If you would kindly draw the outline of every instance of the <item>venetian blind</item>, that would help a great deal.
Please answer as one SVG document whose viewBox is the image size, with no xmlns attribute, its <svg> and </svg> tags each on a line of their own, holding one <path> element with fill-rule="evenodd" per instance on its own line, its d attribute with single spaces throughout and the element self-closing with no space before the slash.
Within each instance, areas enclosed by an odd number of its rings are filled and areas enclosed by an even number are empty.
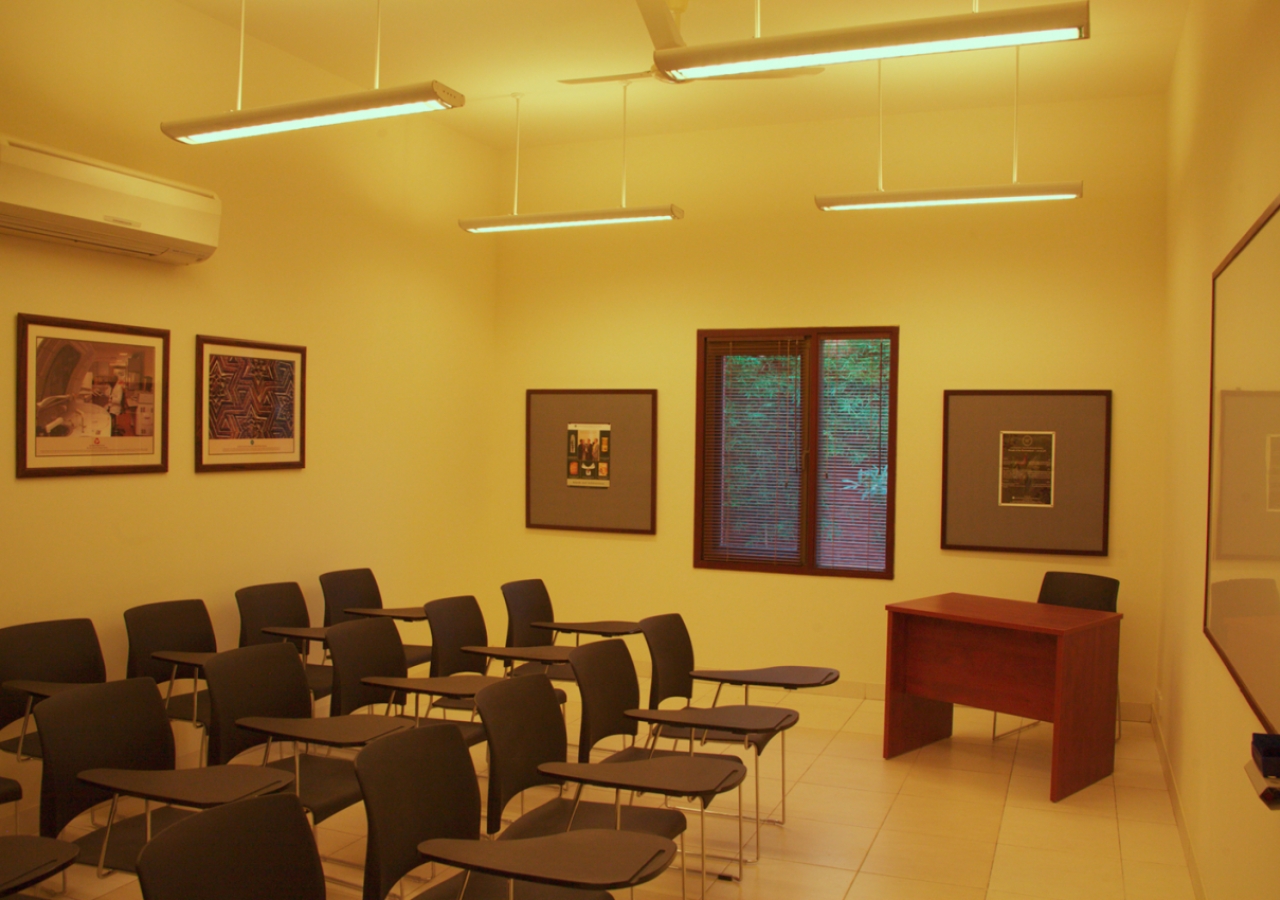
<svg viewBox="0 0 1280 900">
<path fill-rule="evenodd" d="M 791 340 L 707 340 L 704 351 L 704 385 L 701 559 L 713 561 L 735 561 L 796 566 L 803 564 L 805 537 L 803 531 L 805 404 L 809 342 L 802 338 Z"/>
</svg>

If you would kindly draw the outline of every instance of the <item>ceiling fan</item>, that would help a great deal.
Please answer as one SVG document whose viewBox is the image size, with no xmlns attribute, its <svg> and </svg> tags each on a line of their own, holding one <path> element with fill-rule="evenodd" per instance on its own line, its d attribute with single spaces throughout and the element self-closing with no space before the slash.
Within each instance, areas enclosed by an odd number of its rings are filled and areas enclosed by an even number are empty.
<svg viewBox="0 0 1280 900">
<path fill-rule="evenodd" d="M 655 51 L 682 47 L 686 46 L 680 32 L 680 17 L 687 8 L 690 0 L 635 0 L 650 35 Z M 561 80 L 562 84 L 573 85 L 618 82 L 628 82 L 649 78 L 672 84 L 680 83 L 659 69 L 655 64 L 645 71 L 620 74 Z M 756 72 L 723 76 L 714 80 L 729 80 L 789 77 L 816 74 L 824 70 L 819 67 L 807 67 L 780 71 Z M 756 0 L 755 37 L 760 38 L 760 0 Z"/>
</svg>

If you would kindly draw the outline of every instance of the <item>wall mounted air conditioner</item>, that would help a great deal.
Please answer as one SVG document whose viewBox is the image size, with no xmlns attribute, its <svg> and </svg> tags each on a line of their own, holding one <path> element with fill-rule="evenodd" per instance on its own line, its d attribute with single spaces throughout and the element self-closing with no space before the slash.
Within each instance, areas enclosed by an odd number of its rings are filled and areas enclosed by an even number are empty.
<svg viewBox="0 0 1280 900">
<path fill-rule="evenodd" d="M 218 245 L 221 203 L 214 193 L 0 134 L 0 232 L 58 242 L 172 264 L 187 264 L 206 260 Z"/>
</svg>

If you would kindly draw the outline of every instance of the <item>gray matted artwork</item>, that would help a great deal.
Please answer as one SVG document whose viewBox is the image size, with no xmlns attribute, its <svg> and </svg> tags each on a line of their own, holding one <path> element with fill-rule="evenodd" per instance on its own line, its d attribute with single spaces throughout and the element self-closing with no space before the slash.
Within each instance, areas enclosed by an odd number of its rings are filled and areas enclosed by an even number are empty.
<svg viewBox="0 0 1280 900">
<path fill-rule="evenodd" d="M 947 549 L 1082 555 L 1107 555 L 1111 391 L 945 391 L 944 396 L 944 461 L 941 547 Z M 1010 442 L 1039 452 L 1010 453 Z"/>
<path fill-rule="evenodd" d="M 656 532 L 656 493 L 657 391 L 637 390 L 527 390 L 526 401 L 526 527 L 650 534 Z M 566 457 L 566 437 L 574 443 L 575 451 Z M 584 484 L 586 470 L 590 465 L 593 484 Z M 584 445 L 578 450 L 580 430 Z M 582 486 L 608 489 L 582 490 Z"/>
</svg>

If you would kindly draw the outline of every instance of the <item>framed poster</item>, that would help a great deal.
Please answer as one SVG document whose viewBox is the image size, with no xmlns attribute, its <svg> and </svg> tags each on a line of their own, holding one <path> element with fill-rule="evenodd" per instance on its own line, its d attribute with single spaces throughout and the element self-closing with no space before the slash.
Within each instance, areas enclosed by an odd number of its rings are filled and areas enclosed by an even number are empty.
<svg viewBox="0 0 1280 900">
<path fill-rule="evenodd" d="M 297 468 L 305 468 L 305 419 L 306 347 L 202 336 L 196 341 L 196 472 Z"/>
<path fill-rule="evenodd" d="M 1106 556 L 1108 550 L 1110 425 L 1111 391 L 945 391 L 944 400 L 943 489 L 941 546 L 946 549 Z"/>
<path fill-rule="evenodd" d="M 166 472 L 168 468 L 168 418 L 169 330 L 21 314 L 17 318 L 16 477 Z"/>
<path fill-rule="evenodd" d="M 657 391 L 637 390 L 528 390 L 526 396 L 526 527 L 649 534 L 656 532 Z"/>
</svg>

